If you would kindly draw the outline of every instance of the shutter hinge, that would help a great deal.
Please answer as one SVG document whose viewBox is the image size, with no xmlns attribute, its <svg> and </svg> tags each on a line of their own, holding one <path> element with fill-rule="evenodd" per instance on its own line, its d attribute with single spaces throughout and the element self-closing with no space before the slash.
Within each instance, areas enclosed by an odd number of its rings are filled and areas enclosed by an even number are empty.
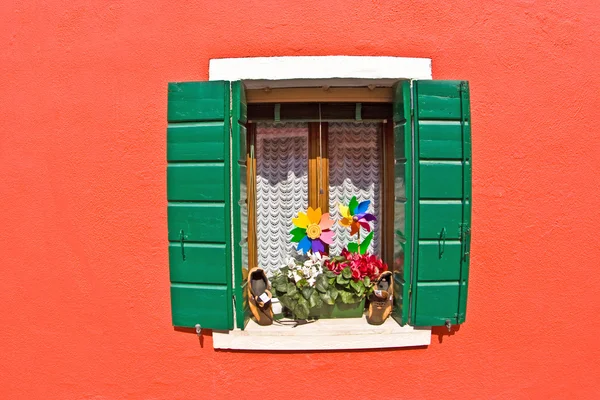
<svg viewBox="0 0 600 400">
<path fill-rule="evenodd" d="M 451 330 L 452 324 L 450 319 L 446 319 L 445 321 L 445 325 L 448 330 L 449 333 Z"/>
</svg>

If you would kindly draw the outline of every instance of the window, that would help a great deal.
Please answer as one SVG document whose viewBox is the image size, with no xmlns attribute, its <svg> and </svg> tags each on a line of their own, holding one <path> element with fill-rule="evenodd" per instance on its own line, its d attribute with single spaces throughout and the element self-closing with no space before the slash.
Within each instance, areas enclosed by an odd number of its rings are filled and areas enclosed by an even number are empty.
<svg viewBox="0 0 600 400">
<path fill-rule="evenodd" d="M 265 244 L 260 231 L 282 232 L 288 214 L 313 203 L 329 209 L 356 190 L 375 199 L 373 212 L 381 216 L 377 237 L 370 245 L 393 267 L 396 292 L 393 316 L 399 327 L 450 325 L 465 322 L 470 232 L 470 138 L 468 85 L 462 81 L 396 80 L 374 88 L 363 85 L 359 87 L 264 92 L 246 88 L 244 83 L 220 81 L 177 83 L 169 85 L 167 148 L 167 187 L 172 310 L 174 325 L 186 327 L 200 326 L 219 330 L 244 329 L 247 319 L 243 290 L 245 272 L 255 262 L 270 268 L 278 264 L 276 253 L 290 244 L 275 233 Z M 362 180 L 347 172 L 359 162 L 370 178 Z M 360 139 L 365 156 L 352 158 L 352 149 Z M 278 96 L 279 102 L 260 100 L 266 96 Z M 365 93 L 382 101 L 362 97 Z"/>
<path fill-rule="evenodd" d="M 301 210 L 305 210 L 310 206 L 330 213 L 335 221 L 340 219 L 338 204 L 347 204 L 355 194 L 361 200 L 369 199 L 373 201 L 368 211 L 381 220 L 383 198 L 382 187 L 382 157 L 383 123 L 369 122 L 358 123 L 346 122 L 323 122 L 319 123 L 283 122 L 278 123 L 266 122 L 253 123 L 248 142 L 255 142 L 256 172 L 256 204 L 251 204 L 256 210 L 256 229 L 258 240 L 250 244 L 257 249 L 257 264 L 271 275 L 283 265 L 287 255 L 296 255 L 295 245 L 289 241 L 289 233 L 293 228 L 292 219 Z M 349 231 L 337 224 L 332 227 L 335 233 L 333 245 L 329 248 L 332 254 L 340 254 L 342 249 L 350 240 Z M 381 254 L 381 224 L 374 225 L 374 237 L 369 247 L 370 253 Z"/>
</svg>

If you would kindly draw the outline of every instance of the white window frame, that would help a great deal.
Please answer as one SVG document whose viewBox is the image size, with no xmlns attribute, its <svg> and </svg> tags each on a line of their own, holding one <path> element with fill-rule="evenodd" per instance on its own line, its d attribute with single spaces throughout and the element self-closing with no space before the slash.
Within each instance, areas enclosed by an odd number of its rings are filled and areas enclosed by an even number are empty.
<svg viewBox="0 0 600 400">
<path fill-rule="evenodd" d="M 209 67 L 209 80 L 243 81 L 247 89 L 315 87 L 332 86 L 362 87 L 371 85 L 379 87 L 391 87 L 397 80 L 432 79 L 431 58 L 419 58 L 366 56 L 299 56 L 297 57 L 264 57 L 211 59 Z M 380 326 L 371 326 L 362 318 L 350 319 L 323 319 L 316 322 L 295 328 L 275 325 L 264 327 L 250 321 L 244 330 L 237 328 L 231 331 L 213 331 L 213 347 L 223 349 L 258 350 L 327 350 L 385 348 L 427 346 L 431 341 L 431 327 L 423 327 L 401 326 L 390 319 Z"/>
</svg>

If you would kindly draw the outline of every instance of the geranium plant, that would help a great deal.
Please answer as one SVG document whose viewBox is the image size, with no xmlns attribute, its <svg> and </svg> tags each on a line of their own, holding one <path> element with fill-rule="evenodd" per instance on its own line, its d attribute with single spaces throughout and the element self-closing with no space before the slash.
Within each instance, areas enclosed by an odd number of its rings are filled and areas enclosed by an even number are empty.
<svg viewBox="0 0 600 400">
<path fill-rule="evenodd" d="M 328 281 L 329 285 L 333 285 L 338 292 L 342 302 L 347 304 L 356 303 L 372 293 L 374 283 L 381 273 L 387 271 L 388 267 L 377 255 L 352 253 L 344 249 L 341 256 L 331 258 L 325 261 L 325 265 L 328 270 L 323 274 L 329 277 Z M 326 272 L 331 271 L 331 274 Z"/>
</svg>

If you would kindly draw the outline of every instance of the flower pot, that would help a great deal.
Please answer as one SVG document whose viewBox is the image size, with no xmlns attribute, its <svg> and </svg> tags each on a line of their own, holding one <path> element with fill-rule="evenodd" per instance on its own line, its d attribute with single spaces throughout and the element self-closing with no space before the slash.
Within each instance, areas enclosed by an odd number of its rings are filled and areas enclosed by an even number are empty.
<svg viewBox="0 0 600 400">
<path fill-rule="evenodd" d="M 320 307 L 314 308 L 310 310 L 309 317 L 326 319 L 333 318 L 359 318 L 363 316 L 365 305 L 365 299 L 363 298 L 361 302 L 348 304 L 337 302 L 334 305 L 324 304 Z"/>
</svg>

